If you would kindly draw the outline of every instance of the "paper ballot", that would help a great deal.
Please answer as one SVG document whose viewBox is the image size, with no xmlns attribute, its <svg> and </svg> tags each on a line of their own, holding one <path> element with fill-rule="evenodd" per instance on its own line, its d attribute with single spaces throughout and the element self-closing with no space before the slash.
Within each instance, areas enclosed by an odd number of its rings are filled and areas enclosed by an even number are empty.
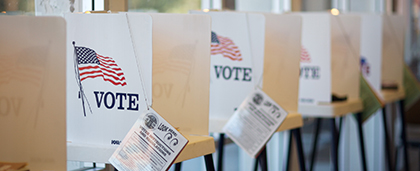
<svg viewBox="0 0 420 171">
<path fill-rule="evenodd" d="M 123 171 L 139 170 L 144 171 L 160 171 L 167 170 L 188 142 L 188 140 L 184 137 L 173 127 L 156 112 L 151 108 L 143 112 L 123 140 L 121 144 L 113 154 L 109 160 L 110 163 L 117 169 Z"/>
<path fill-rule="evenodd" d="M 237 144 L 252 157 L 256 157 L 262 148 L 285 119 L 288 113 L 282 108 L 273 100 L 260 89 L 256 89 L 251 93 L 250 93 L 242 103 L 238 109 L 233 115 L 223 129 L 224 132 Z"/>
</svg>

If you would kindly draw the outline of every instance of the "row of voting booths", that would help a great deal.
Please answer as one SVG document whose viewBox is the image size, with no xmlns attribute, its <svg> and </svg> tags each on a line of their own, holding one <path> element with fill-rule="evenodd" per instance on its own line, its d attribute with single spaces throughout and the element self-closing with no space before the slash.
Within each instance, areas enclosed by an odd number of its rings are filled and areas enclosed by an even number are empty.
<svg viewBox="0 0 420 171">
<path fill-rule="evenodd" d="M 404 105 L 403 64 L 403 48 L 404 24 L 399 16 L 368 14 L 295 13 L 281 14 L 236 12 L 192 11 L 188 14 L 157 14 L 135 13 L 93 14 L 67 14 L 63 17 L 42 17 L 2 16 L 0 31 L 0 109 L 0 162 L 22 163 L 31 170 L 66 170 L 66 161 L 77 161 L 106 163 L 122 142 L 143 111 L 152 108 L 189 141 L 173 162 L 169 160 L 169 165 L 175 164 L 175 170 L 181 170 L 181 162 L 198 157 L 204 157 L 206 170 L 223 170 L 223 150 L 225 135 L 235 131 L 239 137 L 248 136 L 248 142 L 266 133 L 269 138 L 273 133 L 259 132 L 251 134 L 248 127 L 225 127 L 232 116 L 241 114 L 241 104 L 255 89 L 260 89 L 287 113 L 273 132 L 291 131 L 298 158 L 290 157 L 291 142 L 287 148 L 286 170 L 313 170 L 321 120 L 327 120 L 330 125 L 331 147 L 331 165 L 333 170 L 339 170 L 339 143 L 357 143 L 358 154 L 354 160 L 360 160 L 360 166 L 355 170 L 372 170 L 373 161 L 368 161 L 375 151 L 364 149 L 379 141 L 367 136 L 375 133 L 363 129 L 363 124 L 369 124 L 369 118 L 376 117 L 377 110 L 383 108 L 383 123 L 384 139 L 379 142 L 386 152 L 386 169 L 393 170 L 395 162 L 391 158 L 387 124 L 384 106 L 397 101 Z M 314 118 L 316 123 L 309 162 L 304 161 L 301 132 L 304 118 Z M 355 132 L 355 137 L 346 142 L 340 142 L 341 118 L 353 114 L 357 126 L 348 131 Z M 250 156 L 256 158 L 254 166 L 268 171 L 266 139 L 262 141 Z M 298 159 L 298 167 L 289 166 L 289 161 Z M 217 149 L 214 138 L 209 134 L 219 134 Z M 150 163 L 155 162 L 153 158 L 138 158 Z M 216 151 L 218 155 L 216 163 L 211 155 Z M 406 149 L 403 161 L 408 162 Z M 403 128 L 403 142 L 405 142 L 405 133 Z M 259 127 L 250 127 L 260 132 Z"/>
</svg>

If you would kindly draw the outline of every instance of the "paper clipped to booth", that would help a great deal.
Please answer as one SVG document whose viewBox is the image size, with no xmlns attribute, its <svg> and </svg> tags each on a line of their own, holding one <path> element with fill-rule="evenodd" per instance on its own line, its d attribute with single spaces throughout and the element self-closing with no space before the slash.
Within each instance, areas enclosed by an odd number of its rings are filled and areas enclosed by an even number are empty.
<svg viewBox="0 0 420 171">
<path fill-rule="evenodd" d="M 252 157 L 256 157 L 267 142 L 274 133 L 285 119 L 288 113 L 279 105 L 260 89 L 256 89 L 247 96 L 240 106 L 227 123 L 223 129 L 224 132 L 238 145 Z"/>
<path fill-rule="evenodd" d="M 168 169 L 179 154 L 189 141 L 157 113 L 151 108 L 142 113 L 123 140 L 121 144 L 113 154 L 109 160 L 110 163 L 117 169 L 123 171 L 138 170 L 163 171 Z"/>
</svg>

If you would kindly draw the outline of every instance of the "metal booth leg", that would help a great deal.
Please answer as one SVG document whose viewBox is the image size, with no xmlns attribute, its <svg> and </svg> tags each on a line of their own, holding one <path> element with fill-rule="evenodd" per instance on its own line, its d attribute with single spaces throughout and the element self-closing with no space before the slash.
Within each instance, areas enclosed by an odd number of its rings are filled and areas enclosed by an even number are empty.
<svg viewBox="0 0 420 171">
<path fill-rule="evenodd" d="M 218 144 L 218 152 L 217 167 L 217 171 L 223 171 L 223 161 L 224 147 L 225 135 L 224 133 L 220 133 Z"/>
<path fill-rule="evenodd" d="M 204 156 L 206 166 L 206 170 L 209 171 L 215 171 L 213 159 L 212 154 L 208 154 Z"/>
<path fill-rule="evenodd" d="M 400 115 L 400 119 L 402 123 L 401 124 L 402 128 L 401 131 L 401 137 L 403 145 L 403 150 L 404 160 L 405 170 L 407 171 L 411 170 L 409 168 L 409 159 L 408 154 L 407 137 L 406 130 L 405 113 L 404 104 L 404 100 L 400 100 L 399 103 Z"/>
<path fill-rule="evenodd" d="M 181 171 L 182 162 L 177 163 L 175 165 L 175 169 L 173 170 L 177 171 Z"/>
<path fill-rule="evenodd" d="M 356 114 L 357 121 L 357 125 L 358 129 L 360 149 L 361 155 L 362 165 L 363 171 L 367 171 L 366 158 L 365 152 L 364 139 L 362 124 L 362 114 L 361 112 Z"/>
<path fill-rule="evenodd" d="M 293 129 L 292 132 L 295 138 L 296 142 L 297 149 L 299 161 L 300 170 L 302 171 L 306 171 L 305 160 L 303 151 L 303 147 L 302 143 L 301 134 L 300 128 L 295 128 L 297 129 Z"/>
<path fill-rule="evenodd" d="M 333 170 L 336 171 L 338 171 L 338 138 L 336 125 L 335 120 L 335 118 L 332 118 L 328 120 L 330 120 L 331 132 L 331 154 Z"/>
<path fill-rule="evenodd" d="M 312 151 L 310 161 L 309 171 L 312 171 L 314 166 L 315 159 L 317 150 L 317 146 L 319 133 L 320 125 L 322 121 L 322 119 L 320 118 L 316 118 L 315 123 L 315 131 L 313 135 L 314 137 L 312 145 Z"/>
<path fill-rule="evenodd" d="M 388 127 L 386 119 L 386 107 L 385 105 L 382 109 L 383 121 L 384 128 L 385 142 L 386 159 L 387 164 L 388 168 L 389 171 L 393 171 L 394 169 L 394 167 L 392 165 L 390 146 L 390 141 L 388 131 Z"/>
<path fill-rule="evenodd" d="M 268 170 L 267 157 L 267 153 L 266 146 L 264 146 L 259 156 L 258 157 L 259 164 L 261 168 L 262 171 L 266 171 Z"/>
</svg>

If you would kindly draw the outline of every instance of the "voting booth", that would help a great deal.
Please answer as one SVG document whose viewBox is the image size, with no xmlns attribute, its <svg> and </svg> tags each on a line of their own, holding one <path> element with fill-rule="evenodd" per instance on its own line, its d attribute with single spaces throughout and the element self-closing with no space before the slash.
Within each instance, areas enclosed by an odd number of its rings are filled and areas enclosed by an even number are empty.
<svg viewBox="0 0 420 171">
<path fill-rule="evenodd" d="M 363 107 L 359 98 L 359 82 L 360 74 L 359 70 L 360 48 L 360 18 L 352 15 L 341 15 L 335 16 L 328 13 L 298 13 L 303 17 L 302 36 L 302 45 L 301 66 L 299 90 L 299 112 L 308 116 L 313 115 L 319 117 L 331 117 L 343 115 L 352 112 L 360 111 Z M 333 96 L 341 99 L 340 102 L 333 101 Z"/>
<path fill-rule="evenodd" d="M 115 14 L 68 14 L 65 16 L 67 23 L 67 108 L 67 128 L 68 160 L 108 163 L 108 159 L 116 149 L 139 116 L 141 111 L 146 110 L 146 99 L 151 105 L 152 99 L 151 93 L 152 67 L 152 18 L 146 14 L 141 15 Z"/>
<path fill-rule="evenodd" d="M 397 102 L 399 105 L 399 112 L 398 112 L 401 123 L 400 141 L 403 146 L 404 165 L 406 169 L 409 169 L 409 163 L 407 147 L 407 141 L 405 120 L 404 100 L 405 94 L 403 84 L 404 60 L 405 21 L 403 16 L 395 15 L 382 15 L 383 32 L 382 33 L 382 52 L 381 85 L 380 97 L 383 104 L 383 118 L 386 161 L 388 168 L 394 167 L 396 163 L 392 159 L 391 155 L 394 149 L 391 144 L 392 140 L 388 131 L 387 112 L 386 105 L 388 104 Z M 391 124 L 390 130 L 394 127 Z"/>
<path fill-rule="evenodd" d="M 360 55 L 360 38 L 361 18 L 355 15 L 333 15 L 329 13 L 296 13 L 302 16 L 303 20 L 302 33 L 302 41 L 301 66 L 299 90 L 299 111 L 303 116 L 316 117 L 315 124 L 315 134 L 313 142 L 312 154 L 310 158 L 310 169 L 312 169 L 317 146 L 318 136 L 321 118 L 328 118 L 331 126 L 331 158 L 333 170 L 338 170 L 338 131 L 336 126 L 335 119 L 351 113 L 357 113 L 358 126 L 357 128 L 360 139 L 359 145 L 364 152 L 364 147 L 361 114 L 363 107 L 359 94 L 360 69 L 359 65 Z M 365 161 L 365 156 L 363 151 L 361 154 L 362 161 Z"/>
<path fill-rule="evenodd" d="M 265 46 L 264 69 L 262 90 L 288 112 L 288 114 L 286 118 L 277 130 L 278 131 L 292 130 L 292 134 L 295 135 L 297 152 L 299 161 L 300 170 L 306 170 L 301 141 L 301 137 L 300 128 L 303 124 L 302 116 L 298 111 L 299 74 L 301 50 L 302 17 L 297 15 L 284 15 L 263 13 L 266 21 L 265 34 Z M 286 151 L 289 151 L 285 165 L 290 166 L 290 159 L 291 143 Z"/>
<path fill-rule="evenodd" d="M 0 40 L 0 135 L 1 139 L 0 154 L 0 162 L 24 163 L 28 164 L 26 168 L 33 170 L 66 170 L 66 66 L 66 24 L 63 18 L 53 17 L 1 16 L 0 21 L 3 25 L 0 28 L 1 39 Z"/>
<path fill-rule="evenodd" d="M 206 16 L 169 14 L 119 13 L 121 14 L 67 15 L 69 30 L 73 30 L 68 35 L 68 57 L 77 56 L 79 73 L 74 72 L 72 58 L 68 58 L 68 74 L 69 72 L 68 83 L 75 84 L 69 86 L 68 95 L 68 111 L 68 160 L 99 162 L 106 163 L 139 116 L 141 112 L 151 107 L 190 141 L 175 161 L 176 162 L 214 153 L 214 143 L 213 138 L 208 136 L 208 100 L 209 68 L 209 54 L 210 39 L 208 35 L 210 28 L 210 18 Z M 97 62 L 101 63 L 98 70 L 103 73 L 92 73 L 92 66 L 85 66 Z M 92 53 L 99 57 L 99 61 L 95 61 L 88 58 Z M 114 75 L 108 74 L 111 69 Z M 108 66 L 101 66 L 113 62 Z M 76 73 L 76 78 L 71 74 Z"/>
</svg>

